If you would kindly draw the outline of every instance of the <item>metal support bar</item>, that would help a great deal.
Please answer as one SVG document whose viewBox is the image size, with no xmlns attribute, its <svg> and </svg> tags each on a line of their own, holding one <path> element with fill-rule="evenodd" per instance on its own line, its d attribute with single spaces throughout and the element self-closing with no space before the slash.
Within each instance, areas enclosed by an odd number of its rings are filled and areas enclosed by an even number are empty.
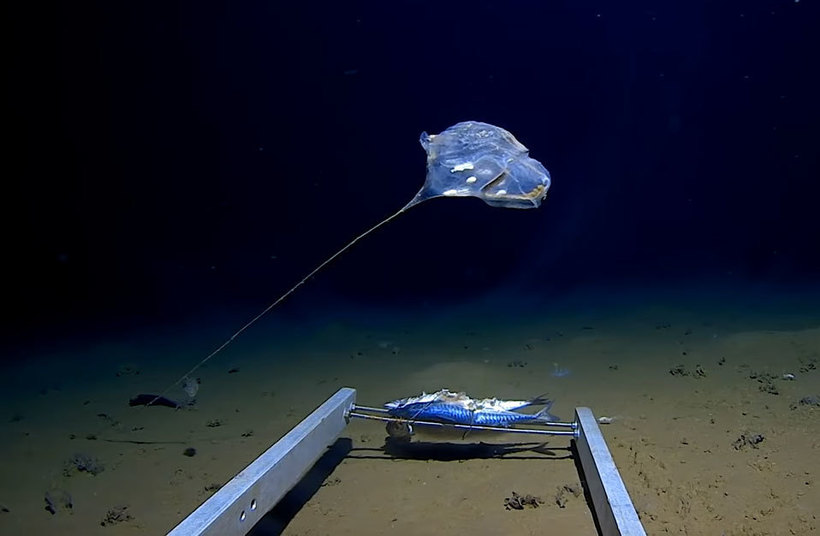
<svg viewBox="0 0 820 536">
<path fill-rule="evenodd" d="M 340 435 L 346 426 L 349 416 L 384 421 L 403 421 L 386 415 L 384 410 L 355 405 L 356 390 L 348 388 L 342 388 L 205 502 L 171 531 L 168 536 L 244 535 L 296 485 Z M 525 433 L 573 436 L 583 472 L 592 501 L 594 513 L 603 536 L 646 536 L 627 491 L 604 440 L 595 417 L 588 408 L 576 408 L 574 423 L 546 423 L 547 426 L 570 428 L 572 430 L 456 425 L 426 421 L 413 421 L 412 424 L 514 433 Z"/>
<path fill-rule="evenodd" d="M 647 536 L 635 509 L 594 416 L 590 408 L 578 407 L 576 411 L 576 421 L 578 425 L 578 436 L 576 440 L 576 446 L 593 504 L 595 514 L 603 536 Z"/>
<path fill-rule="evenodd" d="M 356 391 L 350 388 L 342 388 L 212 496 L 170 532 L 169 536 L 219 535 L 223 536 L 244 535 L 293 488 L 323 454 L 327 448 L 337 440 L 347 423 L 347 415 L 355 403 Z"/>
</svg>

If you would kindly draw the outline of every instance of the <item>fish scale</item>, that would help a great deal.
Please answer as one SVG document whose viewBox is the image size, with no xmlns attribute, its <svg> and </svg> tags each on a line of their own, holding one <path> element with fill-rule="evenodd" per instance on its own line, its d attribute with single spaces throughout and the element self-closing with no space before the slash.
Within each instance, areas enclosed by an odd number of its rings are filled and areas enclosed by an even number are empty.
<svg viewBox="0 0 820 536">
<path fill-rule="evenodd" d="M 555 421 L 559 419 L 549 413 L 550 402 L 536 414 L 525 414 L 512 411 L 492 410 L 471 410 L 459 405 L 446 403 L 413 403 L 389 409 L 390 414 L 394 416 L 412 420 L 430 420 L 454 424 L 492 426 L 507 426 L 518 423 Z"/>
</svg>

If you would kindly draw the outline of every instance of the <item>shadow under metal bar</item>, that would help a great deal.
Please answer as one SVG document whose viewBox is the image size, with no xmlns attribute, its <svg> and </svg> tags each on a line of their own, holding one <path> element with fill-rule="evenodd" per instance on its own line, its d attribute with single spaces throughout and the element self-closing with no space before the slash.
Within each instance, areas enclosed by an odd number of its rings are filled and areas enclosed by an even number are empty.
<svg viewBox="0 0 820 536">
<path fill-rule="evenodd" d="M 603 536 L 647 536 L 638 516 L 594 416 L 590 408 L 578 407 L 576 413 L 577 433 L 576 446 L 593 505 L 593 510 Z"/>
<path fill-rule="evenodd" d="M 244 535 L 293 488 L 315 463 L 337 439 L 347 425 L 347 414 L 355 403 L 356 391 L 350 388 L 342 388 L 226 484 L 171 531 L 168 536 L 218 535 L 223 536 Z"/>
</svg>

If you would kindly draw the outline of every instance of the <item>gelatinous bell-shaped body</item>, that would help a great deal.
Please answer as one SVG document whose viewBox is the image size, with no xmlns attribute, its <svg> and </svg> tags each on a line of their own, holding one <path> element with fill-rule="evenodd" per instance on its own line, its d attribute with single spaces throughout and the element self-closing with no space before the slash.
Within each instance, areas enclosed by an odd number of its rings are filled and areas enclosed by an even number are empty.
<svg viewBox="0 0 820 536">
<path fill-rule="evenodd" d="M 528 149 L 506 130 L 483 122 L 468 121 L 456 124 L 437 135 L 421 134 L 420 141 L 427 153 L 427 177 L 422 189 L 405 208 L 434 197 L 478 197 L 490 205 L 511 208 L 537 208 L 546 195 L 551 183 L 550 174 L 542 164 L 528 155 Z"/>
</svg>

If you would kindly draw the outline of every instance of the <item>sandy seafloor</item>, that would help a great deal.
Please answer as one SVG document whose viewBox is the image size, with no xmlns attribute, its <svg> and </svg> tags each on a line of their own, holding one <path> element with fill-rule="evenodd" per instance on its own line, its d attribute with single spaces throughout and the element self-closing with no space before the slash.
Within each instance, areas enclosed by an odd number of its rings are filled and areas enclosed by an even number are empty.
<svg viewBox="0 0 820 536">
<path fill-rule="evenodd" d="M 389 400 L 446 387 L 479 397 L 526 398 L 546 393 L 556 400 L 553 411 L 568 420 L 578 405 L 615 420 L 602 429 L 648 534 L 820 534 L 820 408 L 798 403 L 803 397 L 820 395 L 820 302 L 817 295 L 794 289 L 784 295 L 760 288 L 725 294 L 681 291 L 609 294 L 593 292 L 553 304 L 540 314 L 485 302 L 426 313 L 333 313 L 306 326 L 288 325 L 274 315 L 262 321 L 196 374 L 202 380 L 195 409 L 130 408 L 128 398 L 140 392 L 158 392 L 226 338 L 241 322 L 114 334 L 93 342 L 68 344 L 27 355 L 25 364 L 3 370 L 3 402 L 0 418 L 0 534 L 163 534 L 342 385 L 356 387 L 360 404 L 378 405 Z M 563 509 L 555 501 L 558 488 L 579 485 L 579 474 L 562 437 L 542 442 L 522 435 L 431 439 L 456 444 L 440 449 L 419 444 L 415 459 L 390 458 L 382 449 L 386 433 L 378 423 L 355 421 L 345 430 L 353 448 L 337 466 L 327 465 L 323 485 L 306 486 L 301 509 L 262 521 L 267 533 L 302 534 L 596 534 L 586 499 L 568 494 Z M 503 500 L 514 492 L 542 497 L 544 505 L 519 511 L 506 511 Z M 105 469 L 95 476 L 77 471 L 67 462 L 77 452 L 99 460 Z M 70 493 L 74 508 L 45 511 L 44 493 Z M 111 508 L 126 506 L 121 520 L 100 525 Z M 736 439 L 759 434 L 763 442 L 735 448 Z M 669 374 L 679 364 L 690 374 L 700 366 L 705 376 Z M 571 371 L 567 377 L 553 377 L 556 364 Z M 470 448 L 479 442 L 503 444 L 502 448 Z M 156 441 L 138 445 L 105 440 Z M 182 455 L 187 446 L 197 449 L 193 458 Z"/>
</svg>

